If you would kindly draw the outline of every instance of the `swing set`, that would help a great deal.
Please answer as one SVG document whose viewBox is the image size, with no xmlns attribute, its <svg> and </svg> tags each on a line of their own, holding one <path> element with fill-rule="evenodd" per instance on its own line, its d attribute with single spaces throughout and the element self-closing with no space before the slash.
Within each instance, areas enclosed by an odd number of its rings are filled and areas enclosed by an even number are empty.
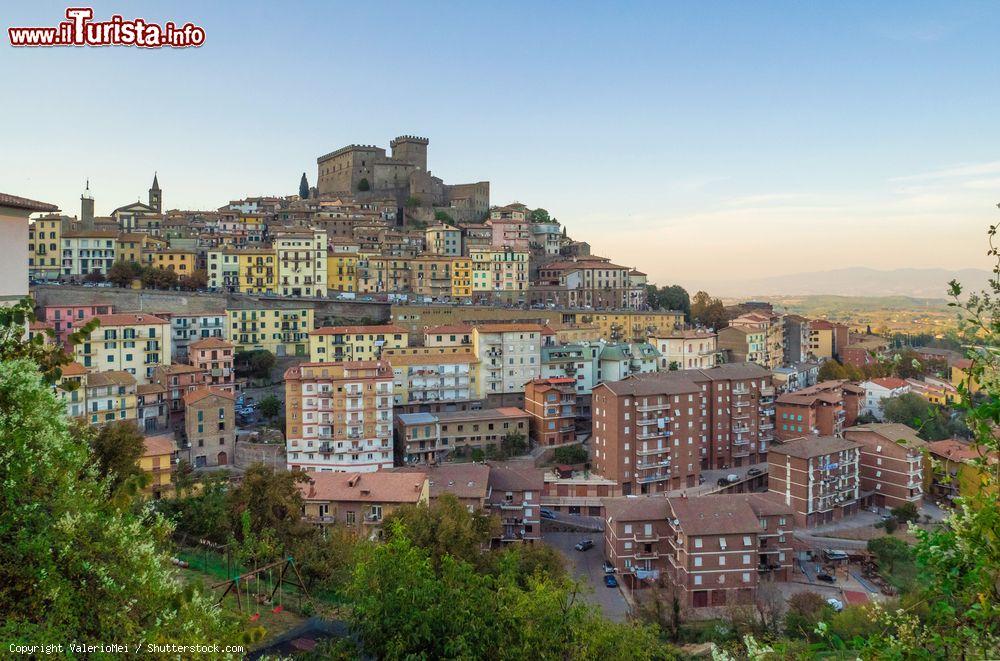
<svg viewBox="0 0 1000 661">
<path fill-rule="evenodd" d="M 256 601 L 257 609 L 250 618 L 250 622 L 256 622 L 260 617 L 259 606 L 266 604 L 273 604 L 275 595 L 278 594 L 278 604 L 271 609 L 276 615 L 284 610 L 279 589 L 286 584 L 297 588 L 308 597 L 310 596 L 292 556 L 266 564 L 242 575 L 238 575 L 229 580 L 212 585 L 213 590 L 226 586 L 225 590 L 219 598 L 218 604 L 221 604 L 230 592 L 234 592 L 239 611 L 244 612 L 243 602 L 245 597 L 247 610 L 251 610 L 252 604 Z M 268 595 L 266 588 L 262 589 L 262 577 L 266 571 L 268 577 L 267 582 L 273 586 Z M 277 567 L 277 581 L 273 581 L 273 573 Z M 297 582 L 290 577 L 293 572 Z"/>
</svg>

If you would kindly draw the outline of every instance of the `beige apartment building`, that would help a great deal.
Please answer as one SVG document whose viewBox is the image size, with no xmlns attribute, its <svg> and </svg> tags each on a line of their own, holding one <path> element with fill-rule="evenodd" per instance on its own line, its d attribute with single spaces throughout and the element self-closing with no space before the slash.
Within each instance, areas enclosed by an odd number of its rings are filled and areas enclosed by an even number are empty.
<svg viewBox="0 0 1000 661">
<path fill-rule="evenodd" d="M 347 361 L 339 363 L 304 363 L 285 371 L 286 447 L 288 470 L 372 472 L 393 466 L 392 426 L 393 422 L 392 374 L 390 365 L 380 361 Z"/>
<path fill-rule="evenodd" d="M 278 276 L 277 291 L 283 296 L 306 297 L 326 297 L 328 285 L 327 272 L 327 236 L 324 229 L 302 229 L 293 231 L 285 230 L 276 234 L 273 245 L 277 256 Z"/>
<path fill-rule="evenodd" d="M 593 389 L 593 462 L 595 470 L 621 484 L 624 495 L 654 493 L 695 486 L 702 470 L 751 465 L 764 462 L 774 434 L 774 393 L 769 371 L 755 364 L 729 364 L 706 370 L 669 371 L 635 375 L 622 381 L 602 383 Z"/>
<path fill-rule="evenodd" d="M 544 340 L 544 327 L 538 324 L 526 323 L 500 323 L 474 327 L 473 333 L 473 348 L 479 364 L 478 385 L 480 398 L 513 393 L 522 393 L 527 382 L 539 377 L 541 373 L 541 346 Z"/>
<path fill-rule="evenodd" d="M 136 312 L 100 315 L 94 316 L 100 323 L 84 341 L 74 346 L 75 358 L 89 371 L 100 371 L 119 370 L 128 372 L 134 376 L 139 383 L 149 383 L 156 368 L 161 365 L 170 365 L 172 358 L 170 325 L 167 320 L 148 314 Z"/>
<path fill-rule="evenodd" d="M 478 401 L 476 381 L 477 374 L 476 359 L 471 350 L 471 346 L 461 347 L 416 347 L 396 349 L 385 349 L 382 353 L 382 358 L 391 365 L 393 376 L 393 388 L 394 410 L 398 413 L 408 413 L 420 411 L 445 411 L 466 409 L 474 401 Z"/>
<path fill-rule="evenodd" d="M 920 504 L 924 494 L 924 455 L 931 445 L 919 438 L 914 429 L 902 424 L 883 423 L 854 426 L 843 430 L 844 439 L 860 444 L 860 492 L 876 507 L 895 508 L 907 503 Z"/>
<path fill-rule="evenodd" d="M 768 490 L 782 499 L 785 504 L 793 508 L 796 526 L 806 528 L 834 522 L 857 513 L 860 506 L 860 444 L 843 438 L 830 436 L 811 436 L 773 445 L 768 452 Z"/>
<path fill-rule="evenodd" d="M 423 412 L 397 415 L 395 424 L 396 434 L 403 452 L 403 461 L 408 464 L 421 463 L 441 463 L 454 453 L 464 453 L 472 449 L 486 450 L 490 447 L 498 448 L 507 434 L 517 434 L 527 440 L 529 433 L 529 416 L 524 410 L 514 407 L 430 413 Z"/>
<path fill-rule="evenodd" d="M 773 369 L 782 365 L 784 358 L 785 333 L 782 315 L 773 312 L 761 310 L 756 310 L 739 316 L 729 321 L 730 328 L 744 329 L 763 335 L 763 351 L 760 357 L 760 364 L 769 369 Z"/>
<path fill-rule="evenodd" d="M 427 474 L 420 472 L 379 471 L 375 472 L 309 472 L 310 482 L 297 484 L 303 500 L 303 515 L 306 520 L 320 525 L 331 524 L 340 525 L 361 530 L 365 537 L 379 533 L 384 518 L 400 507 L 408 505 L 414 506 L 428 503 L 430 490 Z"/>
<path fill-rule="evenodd" d="M 694 329 L 690 330 L 676 330 L 660 334 L 651 334 L 648 341 L 660 352 L 659 369 L 666 370 L 707 369 L 720 364 L 721 360 L 718 344 L 718 333 L 705 329 Z"/>
</svg>

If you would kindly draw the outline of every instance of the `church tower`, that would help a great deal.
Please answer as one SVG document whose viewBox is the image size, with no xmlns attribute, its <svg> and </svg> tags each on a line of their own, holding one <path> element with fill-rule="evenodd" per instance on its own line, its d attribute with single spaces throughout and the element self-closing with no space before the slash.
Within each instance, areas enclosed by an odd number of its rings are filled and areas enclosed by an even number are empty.
<svg viewBox="0 0 1000 661">
<path fill-rule="evenodd" d="M 151 188 L 149 190 L 148 205 L 158 213 L 162 213 L 162 194 L 158 182 L 156 173 L 154 171 L 154 177 Z"/>
<path fill-rule="evenodd" d="M 89 179 L 87 179 L 85 190 L 81 196 L 81 220 L 82 228 L 86 230 L 93 230 L 94 222 L 94 200 L 89 190 Z"/>
</svg>

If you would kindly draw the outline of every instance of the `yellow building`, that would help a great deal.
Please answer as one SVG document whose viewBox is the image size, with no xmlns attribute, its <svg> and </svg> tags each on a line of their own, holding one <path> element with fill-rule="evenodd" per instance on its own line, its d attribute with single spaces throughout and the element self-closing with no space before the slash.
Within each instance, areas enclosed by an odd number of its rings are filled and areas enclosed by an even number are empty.
<svg viewBox="0 0 1000 661">
<path fill-rule="evenodd" d="M 149 383 L 155 369 L 158 365 L 170 365 L 172 359 L 170 326 L 167 320 L 144 313 L 122 313 L 95 316 L 100 325 L 92 331 L 88 339 L 74 346 L 75 357 L 89 372 L 105 372 L 111 370 L 120 370 L 130 373 L 141 383 Z"/>
<path fill-rule="evenodd" d="M 410 259 L 410 286 L 409 291 L 420 296 L 426 296 L 436 299 L 442 299 L 451 297 L 453 284 L 452 269 L 453 258 L 444 256 L 423 255 Z"/>
<path fill-rule="evenodd" d="M 980 458 L 980 454 L 970 444 L 953 439 L 947 439 L 929 443 L 929 453 L 924 473 L 931 476 L 929 488 L 924 491 L 939 501 L 948 502 L 957 497 L 972 497 L 983 489 L 986 477 L 981 467 L 972 463 Z M 995 455 L 988 458 L 989 465 L 995 465 L 1000 459 Z"/>
<path fill-rule="evenodd" d="M 79 362 L 74 361 L 62 367 L 62 374 L 55 387 L 55 392 L 58 398 L 64 403 L 67 417 L 72 418 L 81 418 L 87 415 L 86 395 L 87 371 Z M 72 390 L 68 389 L 71 383 L 76 386 Z"/>
<path fill-rule="evenodd" d="M 277 257 L 278 271 L 278 289 L 281 296 L 303 297 L 326 297 L 328 284 L 327 245 L 326 230 L 296 228 L 278 232 L 274 239 L 274 249 Z"/>
<path fill-rule="evenodd" d="M 324 362 L 365 361 L 377 360 L 383 349 L 408 347 L 408 332 L 404 328 L 393 325 L 373 325 L 371 326 L 355 326 L 325 327 L 314 330 L 309 335 L 310 361 L 315 363 Z"/>
<path fill-rule="evenodd" d="M 357 253 L 328 253 L 327 262 L 327 274 L 330 290 L 342 292 L 356 292 L 358 288 L 357 275 L 358 257 Z"/>
<path fill-rule="evenodd" d="M 149 252 L 150 262 L 153 267 L 174 271 L 179 276 L 189 276 L 196 270 L 197 258 L 197 254 L 193 251 L 177 249 L 162 249 Z"/>
<path fill-rule="evenodd" d="M 270 249 L 246 249 L 238 252 L 239 288 L 240 293 L 254 293 L 258 294 L 265 293 L 273 294 L 277 292 L 277 258 L 275 252 Z"/>
<path fill-rule="evenodd" d="M 136 378 L 126 371 L 105 371 L 86 374 L 85 394 L 87 418 L 91 425 L 101 426 L 110 422 L 130 420 L 135 421 L 137 417 Z"/>
<path fill-rule="evenodd" d="M 147 234 L 143 233 L 121 233 L 118 237 L 118 251 L 116 259 L 127 263 L 133 262 L 139 264 L 144 263 L 144 254 L 146 243 Z"/>
<path fill-rule="evenodd" d="M 227 310 L 229 329 L 228 340 L 234 344 L 236 353 L 261 349 L 269 351 L 276 356 L 307 356 L 309 344 L 309 333 L 313 327 L 313 309 L 309 307 L 301 307 L 281 309 L 247 307 Z"/>
<path fill-rule="evenodd" d="M 175 446 L 172 433 L 162 435 L 150 436 L 143 438 L 144 450 L 138 462 L 140 469 L 150 477 L 150 481 L 143 491 L 145 495 L 158 499 L 172 494 L 174 490 L 173 482 Z"/>
<path fill-rule="evenodd" d="M 478 359 L 470 346 L 460 347 L 411 347 L 399 349 L 386 349 L 382 354 L 383 361 L 388 362 L 393 372 L 393 393 L 396 410 L 427 410 L 419 407 L 441 407 L 469 402 L 476 398 L 478 391 L 476 383 Z"/>
<path fill-rule="evenodd" d="M 466 257 L 456 257 L 452 260 L 451 275 L 451 296 L 454 298 L 467 298 L 471 297 L 473 292 L 472 281 L 472 262 L 470 258 Z"/>
<path fill-rule="evenodd" d="M 29 276 L 33 278 L 46 279 L 57 279 L 60 273 L 61 265 L 60 245 L 64 221 L 64 217 L 57 214 L 48 214 L 34 221 L 29 225 L 28 238 L 28 260 Z"/>
<path fill-rule="evenodd" d="M 513 250 L 509 248 L 483 248 L 470 250 L 470 257 L 472 264 L 472 282 L 473 294 L 493 292 L 502 294 L 509 298 L 516 298 L 519 292 L 524 292 L 528 289 L 529 253 Z"/>
<path fill-rule="evenodd" d="M 950 383 L 956 388 L 963 384 L 969 390 L 970 394 L 975 394 L 979 392 L 980 386 L 977 381 L 969 377 L 969 371 L 972 366 L 972 361 L 969 359 L 960 359 L 953 364 L 950 369 Z"/>
<path fill-rule="evenodd" d="M 562 315 L 564 323 L 586 326 L 596 325 L 601 338 L 610 341 L 645 342 L 650 334 L 657 335 L 671 332 L 678 326 L 684 323 L 683 313 L 675 311 L 641 312 L 622 311 L 618 312 L 568 312 Z"/>
</svg>

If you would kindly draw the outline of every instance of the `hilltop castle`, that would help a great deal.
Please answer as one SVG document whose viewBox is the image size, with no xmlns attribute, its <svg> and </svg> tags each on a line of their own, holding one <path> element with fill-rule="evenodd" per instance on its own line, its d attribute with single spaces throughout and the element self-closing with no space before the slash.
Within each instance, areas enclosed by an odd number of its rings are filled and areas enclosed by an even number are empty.
<svg viewBox="0 0 1000 661">
<path fill-rule="evenodd" d="M 477 221 L 485 218 L 489 210 L 489 181 L 452 185 L 446 184 L 427 169 L 428 138 L 404 135 L 390 141 L 391 155 L 384 149 L 373 145 L 349 145 L 318 158 L 317 191 L 322 198 L 350 195 L 360 199 L 379 199 L 394 198 L 400 207 L 408 200 L 419 200 L 418 207 L 432 216 L 434 207 L 445 211 L 457 221 Z M 413 215 L 422 215 L 417 209 Z"/>
</svg>

